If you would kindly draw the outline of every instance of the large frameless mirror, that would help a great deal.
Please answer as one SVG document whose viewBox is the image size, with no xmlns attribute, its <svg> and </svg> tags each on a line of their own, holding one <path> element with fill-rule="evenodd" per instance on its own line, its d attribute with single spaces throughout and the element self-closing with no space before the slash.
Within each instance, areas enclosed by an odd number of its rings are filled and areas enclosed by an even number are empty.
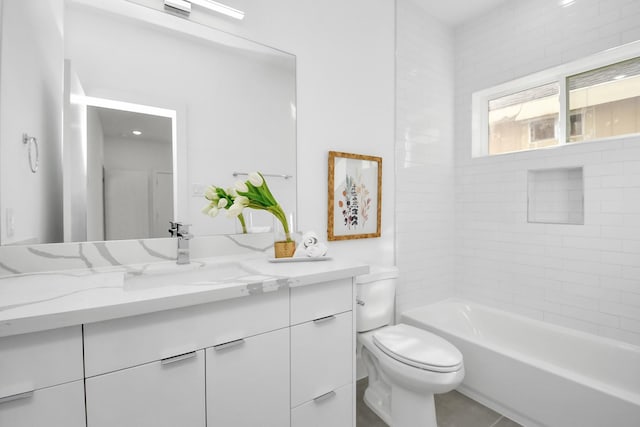
<svg viewBox="0 0 640 427">
<path fill-rule="evenodd" d="M 239 231 L 235 220 L 203 216 L 204 192 L 208 185 L 230 186 L 245 173 L 259 170 L 274 177 L 268 178 L 270 187 L 287 212 L 296 213 L 296 73 L 295 56 L 162 11 L 162 2 L 145 1 L 146 6 L 123 0 L 100 2 L 85 0 L 0 0 L 2 25 L 0 59 L 0 244 L 43 243 L 165 237 L 169 219 L 191 223 L 195 235 L 229 234 Z M 272 218 L 258 214 L 251 216 L 250 231 L 266 231 L 272 226 Z M 37 154 L 38 169 L 31 172 Z M 23 134 L 33 139 L 26 145 Z"/>
</svg>

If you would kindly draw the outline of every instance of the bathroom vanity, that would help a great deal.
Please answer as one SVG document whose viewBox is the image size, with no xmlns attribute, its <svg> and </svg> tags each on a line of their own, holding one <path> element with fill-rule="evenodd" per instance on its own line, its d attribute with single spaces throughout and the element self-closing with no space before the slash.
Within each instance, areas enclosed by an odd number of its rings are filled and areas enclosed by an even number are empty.
<svg viewBox="0 0 640 427">
<path fill-rule="evenodd" d="M 129 266 L 103 271 L 39 273 L 0 279 L 0 295 L 11 295 L 12 301 L 0 298 L 0 426 L 106 426 L 275 426 L 355 426 L 353 277 L 368 272 L 368 266 L 334 261 L 276 264 L 254 257 L 222 264 L 218 258 L 205 259 L 186 267 L 164 263 L 164 267 L 139 269 Z M 48 283 L 48 295 L 34 298 L 44 283 Z"/>
</svg>

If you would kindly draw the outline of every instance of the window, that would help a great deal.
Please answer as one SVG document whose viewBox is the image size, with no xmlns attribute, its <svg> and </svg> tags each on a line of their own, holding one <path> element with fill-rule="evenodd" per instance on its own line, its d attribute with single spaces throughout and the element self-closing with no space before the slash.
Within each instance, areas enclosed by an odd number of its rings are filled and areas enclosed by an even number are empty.
<svg viewBox="0 0 640 427">
<path fill-rule="evenodd" d="M 632 59 L 583 73 L 567 77 L 567 86 L 569 90 L 569 110 L 571 115 L 581 110 L 586 112 L 583 132 L 579 135 L 570 134 L 570 143 L 630 134 L 640 133 L 640 58 Z"/>
<path fill-rule="evenodd" d="M 555 132 L 559 113 L 559 86 L 556 82 L 518 92 L 490 100 L 488 104 L 489 118 L 489 154 L 494 154 L 517 151 L 558 144 Z"/>
<path fill-rule="evenodd" d="M 556 117 L 551 117 L 532 121 L 529 122 L 530 135 L 529 142 L 531 144 L 543 143 L 548 141 L 553 144 L 557 144 L 556 132 L 555 132 L 557 120 Z"/>
<path fill-rule="evenodd" d="M 640 135 L 640 41 L 639 41 L 586 58 L 488 89 L 473 94 L 473 156 L 500 154 L 633 135 Z"/>
</svg>

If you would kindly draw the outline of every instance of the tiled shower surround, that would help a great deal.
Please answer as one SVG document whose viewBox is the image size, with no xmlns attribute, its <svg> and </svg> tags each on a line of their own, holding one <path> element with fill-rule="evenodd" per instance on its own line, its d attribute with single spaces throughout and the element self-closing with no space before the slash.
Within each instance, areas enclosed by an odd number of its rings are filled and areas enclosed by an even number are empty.
<svg viewBox="0 0 640 427">
<path fill-rule="evenodd" d="M 640 345 L 640 137 L 631 137 L 614 141 L 591 142 L 550 149 L 471 159 L 471 94 L 476 91 L 640 39 L 640 2 L 627 0 L 521 0 L 508 2 L 455 30 L 456 109 L 455 150 L 455 294 L 542 320 Z M 537 224 L 527 223 L 527 170 L 582 167 L 584 175 L 584 225 Z"/>
<path fill-rule="evenodd" d="M 397 293 L 397 312 L 436 301 L 451 295 L 453 287 L 454 255 L 453 251 L 454 209 L 453 161 L 454 93 L 453 30 L 431 16 L 412 1 L 398 0 L 396 16 L 396 117 L 396 261 L 400 271 Z"/>
</svg>

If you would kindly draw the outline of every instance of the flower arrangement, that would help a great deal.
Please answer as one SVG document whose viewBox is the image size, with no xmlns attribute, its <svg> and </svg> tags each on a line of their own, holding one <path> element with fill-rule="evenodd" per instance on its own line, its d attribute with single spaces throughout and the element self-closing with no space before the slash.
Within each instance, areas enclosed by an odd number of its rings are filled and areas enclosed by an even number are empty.
<svg viewBox="0 0 640 427">
<path fill-rule="evenodd" d="M 209 187 L 205 193 L 205 197 L 209 202 L 202 210 L 204 214 L 214 217 L 223 209 L 227 209 L 227 216 L 232 218 L 237 217 L 241 223 L 243 228 L 243 233 L 247 233 L 243 212 L 245 208 L 260 210 L 265 210 L 271 213 L 279 220 L 282 225 L 285 235 L 286 242 L 292 242 L 290 231 L 285 212 L 273 196 L 263 176 L 260 172 L 252 172 L 245 182 L 240 181 L 236 182 L 235 186 L 226 190 L 213 186 Z"/>
<path fill-rule="evenodd" d="M 237 213 L 237 209 L 231 210 L 238 195 L 234 188 L 230 188 L 226 190 L 220 187 L 210 186 L 205 192 L 205 197 L 209 202 L 203 207 L 202 212 L 212 217 L 217 216 L 221 210 L 225 209 L 229 212 L 226 214 L 230 217 L 237 217 L 241 224 L 243 233 L 247 233 L 246 225 L 244 217 L 241 211 Z"/>
</svg>

